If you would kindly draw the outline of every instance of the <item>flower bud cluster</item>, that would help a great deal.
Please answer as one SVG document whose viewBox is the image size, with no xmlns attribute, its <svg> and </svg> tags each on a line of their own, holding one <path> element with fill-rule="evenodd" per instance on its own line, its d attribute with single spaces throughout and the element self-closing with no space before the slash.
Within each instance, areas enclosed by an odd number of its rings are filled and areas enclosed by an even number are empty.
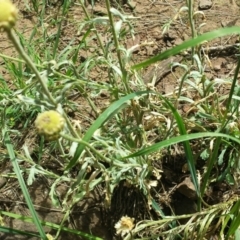
<svg viewBox="0 0 240 240">
<path fill-rule="evenodd" d="M 14 4 L 9 0 L 0 0 L 0 30 L 8 30 L 12 28 L 15 24 L 17 19 L 17 15 L 18 11 Z"/>
<path fill-rule="evenodd" d="M 38 133 L 39 134 L 44 136 L 46 140 L 51 141 L 57 140 L 60 136 L 60 134 L 64 127 L 65 121 L 61 114 L 56 111 L 52 110 L 48 111 L 46 111 L 42 113 L 40 113 L 35 121 L 35 125 Z"/>
</svg>

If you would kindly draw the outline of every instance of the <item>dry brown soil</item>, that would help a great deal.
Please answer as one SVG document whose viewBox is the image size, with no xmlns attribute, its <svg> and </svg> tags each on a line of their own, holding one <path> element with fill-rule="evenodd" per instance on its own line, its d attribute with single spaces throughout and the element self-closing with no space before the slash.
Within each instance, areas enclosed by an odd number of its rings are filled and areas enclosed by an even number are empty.
<svg viewBox="0 0 240 240">
<path fill-rule="evenodd" d="M 179 44 L 190 37 L 189 21 L 186 12 L 179 13 L 179 9 L 186 5 L 184 0 L 135 0 L 131 2 L 133 10 L 122 0 L 118 4 L 113 0 L 112 2 L 115 7 L 120 6 L 126 13 L 139 17 L 134 23 L 136 32 L 134 41 L 129 38 L 124 44 L 128 47 L 137 44 L 147 43 L 142 47 L 136 50 L 134 54 L 134 61 L 138 62 Z M 74 207 L 69 220 L 68 227 L 92 234 L 107 240 L 115 239 L 113 226 L 122 214 L 128 214 L 131 210 L 131 206 L 123 208 L 124 203 L 119 200 L 123 197 L 128 198 L 130 203 L 134 198 L 134 204 L 138 206 L 139 211 L 146 204 L 144 198 L 137 189 L 127 190 L 120 186 L 121 191 L 114 193 L 111 210 L 104 207 L 104 194 L 100 188 Z M 182 171 L 183 162 L 181 166 L 171 165 L 161 165 L 164 171 L 160 186 L 166 186 L 157 189 L 161 195 L 156 195 L 166 207 L 170 204 L 177 214 L 184 214 L 194 212 L 196 208 L 194 201 L 186 197 L 191 193 L 191 184 Z M 197 15 L 196 26 L 205 23 L 200 29 L 199 33 L 205 32 L 226 26 L 240 25 L 240 5 L 238 0 L 213 0 L 212 5 L 201 10 L 204 15 Z M 206 69 L 209 78 L 231 76 L 236 60 L 233 46 L 239 42 L 237 36 L 230 36 L 226 38 L 216 39 L 209 44 L 209 55 L 211 64 Z M 36 181 L 30 186 L 29 190 L 37 211 L 42 220 L 59 224 L 63 216 L 60 208 L 54 208 L 48 195 L 50 182 L 45 178 L 38 177 Z M 2 210 L 17 213 L 24 215 L 30 215 L 27 208 L 18 184 L 14 179 L 1 177 L 0 185 L 0 205 Z M 182 72 L 175 68 L 175 78 L 169 71 L 167 62 L 162 62 L 158 66 L 150 67 L 144 72 L 144 80 L 146 84 L 150 82 L 153 76 L 153 72 L 157 73 L 157 89 L 165 94 L 172 92 L 176 84 L 176 79 Z M 25 8 L 24 1 L 14 0 L 20 11 L 17 29 L 27 37 L 31 34 L 33 26 L 37 23 L 37 17 L 35 13 L 28 12 Z M 63 47 L 77 34 L 76 26 L 66 19 L 61 40 Z M 22 230 L 36 232 L 32 224 L 4 217 L 5 225 Z M 104 0 L 98 0 L 92 10 L 90 3 L 85 3 L 92 15 L 106 15 L 106 10 Z M 4 34 L 0 33 L 0 50 L 2 54 L 16 56 Z M 68 18 L 79 22 L 84 16 L 83 12 L 79 6 L 73 2 Z M 214 188 L 212 203 L 222 201 L 222 196 L 226 190 L 226 186 L 222 184 Z M 46 22 L 56 15 L 59 2 L 48 1 Z M 11 77 L 6 70 L 0 58 L 0 74 L 11 84 Z M 0 240 L 21 239 L 35 239 L 37 238 L 21 237 L 0 233 Z M 1 173 L 12 172 L 12 168 L 8 162 L 4 161 L 1 167 Z M 140 220 L 149 217 L 150 213 L 144 210 L 134 217 Z M 59 239 L 83 239 L 74 235 L 62 233 Z M 168 32 L 162 34 L 163 26 L 175 18 Z M 59 186 L 60 195 L 64 193 L 68 186 Z M 172 188 L 178 184 L 176 193 L 172 194 L 167 191 Z M 199 2 L 195 1 L 195 10 L 199 10 L 199 3 L 204 5 L 204 1 Z M 169 61 L 181 61 L 181 57 L 177 56 Z M 49 162 L 45 167 L 55 169 Z M 87 57 L 87 52 L 82 52 L 82 57 Z M 49 29 L 49 35 L 57 29 Z M 99 75 L 97 71 L 95 77 L 97 82 Z M 46 232 L 51 231 L 46 227 Z"/>
</svg>

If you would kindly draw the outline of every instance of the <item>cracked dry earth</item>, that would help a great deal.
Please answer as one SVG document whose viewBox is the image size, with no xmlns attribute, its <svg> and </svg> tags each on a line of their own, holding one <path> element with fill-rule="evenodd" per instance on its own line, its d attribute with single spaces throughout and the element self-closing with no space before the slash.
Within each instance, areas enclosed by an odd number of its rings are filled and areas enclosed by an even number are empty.
<svg viewBox="0 0 240 240">
<path fill-rule="evenodd" d="M 190 33 L 189 24 L 186 11 L 179 14 L 179 9 L 185 5 L 185 1 L 181 0 L 135 0 L 130 2 L 133 9 L 124 1 L 120 2 L 112 1 L 113 6 L 120 6 L 126 13 L 139 17 L 134 23 L 136 32 L 135 40 L 128 38 L 124 44 L 128 48 L 139 43 L 148 43 L 134 52 L 134 61 L 139 62 L 161 52 L 181 43 L 185 40 L 190 38 Z M 112 229 L 113 223 L 108 220 L 111 215 L 104 205 L 104 196 L 101 189 L 97 189 L 73 208 L 67 227 L 79 230 L 102 238 L 108 240 L 114 239 L 114 229 Z M 236 25 L 240 25 L 240 0 L 200 0 L 195 2 L 195 10 L 203 11 L 204 17 L 201 16 L 196 19 L 196 26 L 204 25 L 199 30 L 199 34 L 223 27 Z M 231 76 L 235 65 L 236 59 L 234 55 L 234 46 L 239 45 L 239 39 L 235 36 L 230 36 L 225 38 L 216 39 L 210 43 L 209 54 L 211 64 L 206 69 L 209 78 Z M 6 177 L 6 173 L 9 173 L 13 171 L 5 156 L 1 154 L 3 161 L 1 161 L 0 196 L 0 205 L 2 210 L 24 215 L 29 215 L 29 211 L 26 206 L 24 199 L 17 182 L 13 179 Z M 36 181 L 28 188 L 37 211 L 42 220 L 59 224 L 63 218 L 63 214 L 60 208 L 53 207 L 49 195 L 51 182 L 47 179 L 43 177 L 38 177 Z M 163 178 L 170 184 L 177 181 L 174 205 L 177 214 L 184 214 L 194 212 L 196 207 L 192 199 L 196 196 L 188 177 L 181 181 L 174 179 L 177 169 L 172 172 L 171 167 L 166 167 Z M 179 62 L 183 59 L 180 55 L 164 61 L 160 65 L 150 67 L 143 73 L 143 77 L 146 84 L 152 81 L 153 73 L 156 77 L 156 86 L 159 91 L 166 95 L 174 90 L 176 84 L 176 78 L 181 75 L 181 70 L 175 69 L 175 76 L 173 76 L 168 68 L 170 62 Z M 35 13 L 26 11 L 25 5 L 24 1 L 14 0 L 15 4 L 19 7 L 20 15 L 17 28 L 27 38 L 29 38 L 33 28 L 37 23 L 37 17 Z M 73 38 L 78 38 L 76 26 L 66 19 L 61 40 L 64 46 Z M 5 225 L 18 229 L 33 232 L 37 232 L 33 224 L 27 223 L 20 220 L 13 220 L 9 218 L 4 218 Z M 0 53 L 5 55 L 16 56 L 16 52 L 12 50 L 11 46 L 3 33 L 0 33 Z M 76 1 L 72 1 L 72 5 L 68 18 L 75 21 L 80 21 L 84 18 L 84 14 Z M 106 11 L 103 0 L 95 1 L 93 8 L 86 0 L 86 4 L 90 12 L 94 15 L 105 15 Z M 46 25 L 51 18 L 56 17 L 57 2 L 48 1 Z M 10 84 L 12 80 L 4 66 L 4 62 L 0 57 L 0 78 Z M 132 195 L 139 195 L 138 199 L 135 203 L 140 205 L 140 209 L 145 203 L 141 194 L 136 189 L 132 189 Z M 83 239 L 67 233 L 62 233 L 59 239 Z M 0 239 L 5 240 L 16 239 L 17 236 L 0 233 Z M 61 198 L 69 187 L 61 184 L 58 189 Z M 163 29 L 172 19 L 176 19 L 172 23 L 170 29 L 163 34 Z M 48 32 L 49 36 L 55 33 L 56 29 L 49 27 Z M 88 52 L 81 52 L 79 58 L 88 56 Z M 17 239 L 38 239 L 35 237 L 17 237 Z M 141 218 L 145 218 L 149 217 L 148 213 L 141 213 Z M 56 167 L 46 163 L 46 168 L 52 169 Z M 224 192 L 226 186 L 222 185 L 218 187 Z M 42 35 L 41 28 L 37 29 L 39 35 Z M 121 194 L 126 194 L 126 190 L 122 189 Z M 92 78 L 98 78 L 98 72 Z M 50 228 L 45 228 L 46 232 L 50 231 Z M 112 211 L 118 211 L 113 207 Z M 189 195 L 193 196 L 188 199 Z"/>
</svg>

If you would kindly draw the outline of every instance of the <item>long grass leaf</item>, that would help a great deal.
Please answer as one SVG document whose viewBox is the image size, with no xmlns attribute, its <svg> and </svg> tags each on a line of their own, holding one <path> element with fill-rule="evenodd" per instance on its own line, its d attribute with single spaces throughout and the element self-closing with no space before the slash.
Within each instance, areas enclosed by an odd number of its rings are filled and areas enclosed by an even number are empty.
<svg viewBox="0 0 240 240">
<path fill-rule="evenodd" d="M 86 142 L 89 142 L 95 131 L 98 129 L 108 120 L 115 114 L 120 111 L 120 110 L 126 106 L 125 103 L 129 100 L 134 98 L 135 97 L 139 96 L 144 95 L 150 92 L 151 91 L 142 91 L 138 92 L 135 92 L 123 97 L 109 106 L 95 121 L 87 131 L 84 136 L 82 140 Z M 67 171 L 69 170 L 75 165 L 79 158 L 82 152 L 85 148 L 85 145 L 81 144 L 79 144 L 75 152 L 74 156 L 71 160 L 66 169 Z"/>
<path fill-rule="evenodd" d="M 216 38 L 221 37 L 232 34 L 239 34 L 240 32 L 240 27 L 239 27 L 233 26 L 235 27 L 223 28 L 206 33 L 203 34 L 193 39 L 188 40 L 181 44 L 168 50 L 164 51 L 164 52 L 153 57 L 145 61 L 138 64 L 134 65 L 131 67 L 133 70 L 137 70 L 148 66 L 162 60 L 166 59 L 179 53 L 191 47 L 193 47 L 208 41 Z"/>
<path fill-rule="evenodd" d="M 233 207 L 232 208 L 229 214 L 232 216 L 232 220 L 230 225 L 229 228 L 226 238 L 227 239 L 236 232 L 240 225 L 240 215 L 239 211 L 240 205 L 240 201 L 237 201 Z"/>
<path fill-rule="evenodd" d="M 0 226 L 0 232 L 11 234 L 20 235 L 35 237 L 41 237 L 38 235 L 30 232 L 24 231 L 23 231 L 15 229 L 2 226 Z"/>
<path fill-rule="evenodd" d="M 65 227 L 61 227 L 61 230 L 67 232 L 75 234 L 79 236 L 81 236 L 89 240 L 103 240 L 102 238 L 93 236 L 89 234 L 76 230 Z M 20 219 L 25 222 L 32 223 L 34 222 L 33 218 L 29 217 L 30 216 L 25 216 L 9 212 L 4 211 L 0 211 L 0 214 L 6 216 L 7 216 L 14 219 Z M 60 225 L 54 223 L 43 221 L 41 221 L 41 224 L 44 226 L 46 226 L 56 230 L 60 228 Z"/>
<path fill-rule="evenodd" d="M 153 153 L 162 149 L 178 143 L 195 139 L 210 137 L 211 138 L 217 137 L 221 137 L 232 140 L 237 143 L 240 144 L 240 140 L 239 139 L 226 134 L 213 132 L 202 132 L 198 133 L 195 133 L 183 135 L 175 137 L 173 137 L 170 139 L 164 140 L 160 142 L 156 143 L 149 147 L 144 148 L 134 153 L 123 158 L 123 159 L 146 155 Z"/>
<path fill-rule="evenodd" d="M 196 192 L 200 197 L 200 191 L 197 176 L 196 172 L 194 159 L 190 144 L 189 143 L 187 140 L 183 142 L 183 144 L 186 156 L 188 166 L 192 179 L 194 185 L 196 190 Z M 174 116 L 178 126 L 179 131 L 181 135 L 186 135 L 187 133 L 184 123 L 180 115 L 176 109 L 173 106 L 166 98 L 162 98 L 167 104 L 168 106 L 171 110 Z"/>
<path fill-rule="evenodd" d="M 10 160 L 13 166 L 14 171 L 16 175 L 23 194 L 26 201 L 28 207 L 30 211 L 37 229 L 42 239 L 47 240 L 47 238 L 41 224 L 38 216 L 36 212 L 32 202 L 30 196 L 23 178 L 21 172 L 13 147 L 12 143 L 11 145 L 11 140 L 9 134 L 9 133 L 5 126 L 4 125 L 2 129 L 2 134 L 4 137 L 4 144 L 6 145 Z M 2 115 L 2 121 L 3 125 L 6 122 L 5 117 L 5 112 L 3 112 Z"/>
</svg>

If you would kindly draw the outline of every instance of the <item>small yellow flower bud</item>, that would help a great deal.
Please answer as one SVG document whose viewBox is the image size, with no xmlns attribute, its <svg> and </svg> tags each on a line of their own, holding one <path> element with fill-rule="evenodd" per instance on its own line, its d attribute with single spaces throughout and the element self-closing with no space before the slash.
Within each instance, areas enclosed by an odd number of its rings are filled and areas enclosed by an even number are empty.
<svg viewBox="0 0 240 240">
<path fill-rule="evenodd" d="M 51 110 L 39 114 L 36 120 L 35 121 L 35 125 L 39 134 L 42 135 L 49 141 L 57 140 L 60 136 L 61 131 L 63 130 L 65 121 L 63 117 L 57 111 Z"/>
<path fill-rule="evenodd" d="M 17 14 L 18 12 L 16 7 L 14 6 L 10 0 L 0 0 L 0 30 L 2 29 L 4 30 L 9 29 L 15 25 L 17 18 Z"/>
</svg>

